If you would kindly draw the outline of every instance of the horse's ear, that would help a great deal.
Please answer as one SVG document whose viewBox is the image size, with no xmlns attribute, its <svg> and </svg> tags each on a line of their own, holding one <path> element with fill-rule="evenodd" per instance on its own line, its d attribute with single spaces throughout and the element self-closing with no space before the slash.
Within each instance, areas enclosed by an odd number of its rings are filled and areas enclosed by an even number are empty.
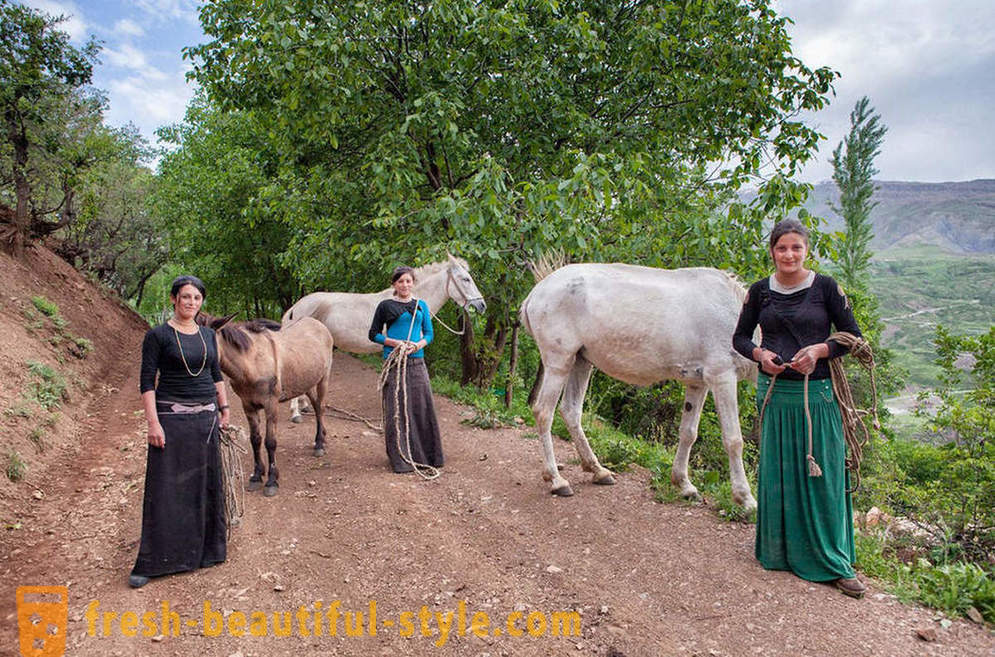
<svg viewBox="0 0 995 657">
<path fill-rule="evenodd" d="M 219 331 L 232 321 L 237 314 L 237 312 L 229 315 L 225 317 L 217 318 L 212 321 L 210 327 L 216 331 Z"/>
<path fill-rule="evenodd" d="M 447 256 L 449 261 L 452 262 L 456 262 L 456 259 L 454 255 L 447 249 Z"/>
</svg>

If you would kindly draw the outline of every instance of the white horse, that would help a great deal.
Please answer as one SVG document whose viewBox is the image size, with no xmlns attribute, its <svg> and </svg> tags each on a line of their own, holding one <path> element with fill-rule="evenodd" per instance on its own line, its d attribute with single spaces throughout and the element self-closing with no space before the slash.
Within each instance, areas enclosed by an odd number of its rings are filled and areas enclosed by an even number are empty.
<svg viewBox="0 0 995 657">
<path fill-rule="evenodd" d="M 360 354 L 380 352 L 382 346 L 369 340 L 368 334 L 375 310 L 379 303 L 393 295 L 393 288 L 388 288 L 379 292 L 370 293 L 318 292 L 310 293 L 298 301 L 284 314 L 282 320 L 285 324 L 304 316 L 314 317 L 325 324 L 332 336 L 336 347 L 347 352 Z M 471 276 L 466 261 L 448 254 L 447 260 L 426 265 L 415 269 L 413 296 L 426 302 L 433 315 L 450 299 L 462 308 L 484 313 L 486 304 L 475 282 Z M 291 421 L 300 422 L 300 398 L 295 398 L 291 403 Z"/>
<path fill-rule="evenodd" d="M 543 447 L 545 466 L 544 479 L 551 482 L 551 493 L 564 496 L 573 495 L 569 483 L 557 470 L 550 431 L 555 407 L 563 391 L 561 411 L 585 471 L 592 472 L 595 484 L 614 484 L 613 474 L 599 463 L 581 427 L 582 406 L 593 367 L 629 384 L 646 385 L 672 379 L 684 382 L 686 389 L 677 453 L 670 478 L 685 497 L 698 497 L 698 492 L 688 479 L 688 461 L 691 448 L 696 439 L 700 415 L 708 390 L 713 392 L 730 467 L 733 500 L 748 509 L 756 507 L 742 463 L 742 439 L 737 406 L 737 380 L 757 377 L 755 364 L 732 350 L 732 335 L 747 291 L 727 273 L 709 268 L 666 270 L 622 264 L 575 264 L 562 267 L 537 283 L 520 308 L 521 321 L 538 345 L 544 372 L 533 410 Z"/>
</svg>

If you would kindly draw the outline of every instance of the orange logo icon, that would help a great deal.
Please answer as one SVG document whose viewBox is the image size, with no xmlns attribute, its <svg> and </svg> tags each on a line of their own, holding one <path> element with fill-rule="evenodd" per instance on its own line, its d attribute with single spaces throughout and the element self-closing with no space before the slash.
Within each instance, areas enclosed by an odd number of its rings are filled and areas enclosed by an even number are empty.
<svg viewBox="0 0 995 657">
<path fill-rule="evenodd" d="M 68 611 L 68 591 L 66 586 L 19 586 L 16 591 L 16 599 L 20 646 L 20 654 L 24 657 L 61 657 L 65 654 Z"/>
</svg>

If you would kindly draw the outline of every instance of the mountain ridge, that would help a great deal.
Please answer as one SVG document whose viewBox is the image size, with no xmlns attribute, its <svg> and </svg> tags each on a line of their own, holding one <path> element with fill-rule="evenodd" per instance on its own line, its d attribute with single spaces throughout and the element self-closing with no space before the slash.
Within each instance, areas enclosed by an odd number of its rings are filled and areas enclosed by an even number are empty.
<svg viewBox="0 0 995 657">
<path fill-rule="evenodd" d="M 871 247 L 876 251 L 920 245 L 935 245 L 953 253 L 968 254 L 995 254 L 995 179 L 976 179 L 960 182 L 926 183 L 911 181 L 875 181 L 876 189 L 872 200 L 876 203 L 870 215 L 874 233 Z M 844 229 L 843 219 L 832 208 L 831 203 L 838 204 L 839 194 L 835 182 L 825 181 L 814 185 L 804 206 L 808 212 L 827 220 L 824 230 L 839 231 Z"/>
</svg>

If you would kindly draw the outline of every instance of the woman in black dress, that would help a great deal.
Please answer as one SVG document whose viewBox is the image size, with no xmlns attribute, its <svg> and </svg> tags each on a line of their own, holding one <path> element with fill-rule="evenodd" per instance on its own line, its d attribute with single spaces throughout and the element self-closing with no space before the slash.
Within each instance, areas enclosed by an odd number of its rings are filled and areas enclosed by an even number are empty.
<svg viewBox="0 0 995 657">
<path fill-rule="evenodd" d="M 376 309 L 369 333 L 370 340 L 382 345 L 385 363 L 395 348 L 407 355 L 405 387 L 396 391 L 398 368 L 391 368 L 387 373 L 381 390 L 384 413 L 384 429 L 387 454 L 394 472 L 399 473 L 411 472 L 418 466 L 443 467 L 443 454 L 440 433 L 434 407 L 430 382 L 424 359 L 424 349 L 432 340 L 434 335 L 429 308 L 426 302 L 413 298 L 414 269 L 402 265 L 394 270 L 391 282 L 394 292 L 393 298 L 382 301 Z"/>
<path fill-rule="evenodd" d="M 219 429 L 229 423 L 229 408 L 226 391 L 219 364 L 215 334 L 212 329 L 198 326 L 195 320 L 206 295 L 203 283 L 194 276 L 181 276 L 173 281 L 169 298 L 175 311 L 167 322 L 149 330 L 143 340 L 140 388 L 148 429 L 148 449 L 140 549 L 128 582 L 133 589 L 143 586 L 153 577 L 190 570 L 223 562 L 226 557 L 226 531 L 219 451 Z"/>
</svg>

